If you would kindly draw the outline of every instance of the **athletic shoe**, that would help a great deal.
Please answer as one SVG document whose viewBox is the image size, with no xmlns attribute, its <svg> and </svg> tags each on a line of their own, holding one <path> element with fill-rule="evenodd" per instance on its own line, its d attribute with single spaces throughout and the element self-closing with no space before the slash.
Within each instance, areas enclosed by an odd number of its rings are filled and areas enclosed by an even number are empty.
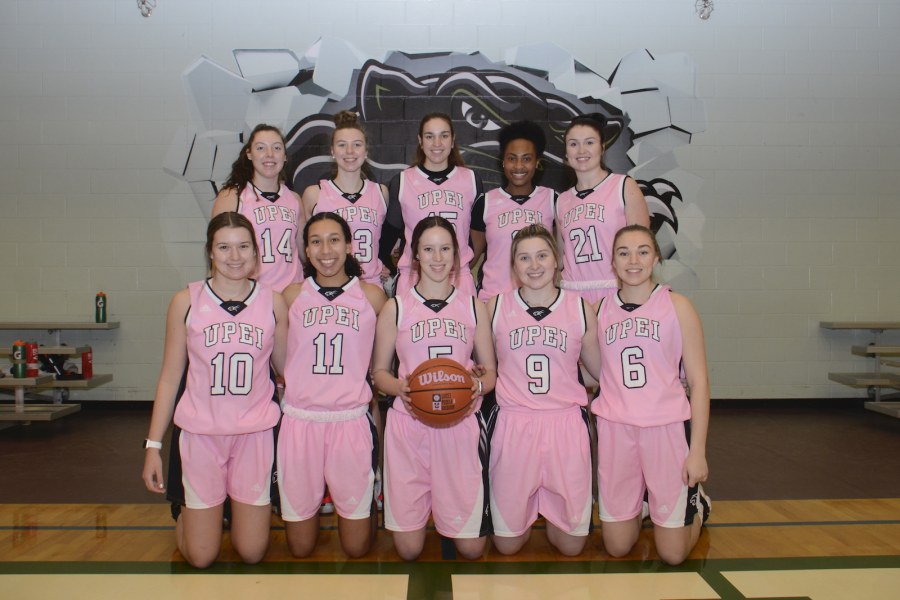
<svg viewBox="0 0 900 600">
<path fill-rule="evenodd" d="M 698 484 L 698 490 L 696 496 L 692 500 L 695 504 L 697 508 L 697 513 L 701 518 L 701 524 L 705 524 L 708 521 L 711 510 L 711 499 L 707 496 L 703 490 L 702 485 Z"/>
<path fill-rule="evenodd" d="M 383 511 L 383 495 L 381 470 L 378 468 L 375 475 L 374 489 L 374 493 L 376 504 L 377 511 Z"/>
<path fill-rule="evenodd" d="M 397 280 L 399 276 L 399 272 L 389 276 L 383 283 L 383 288 L 387 297 L 390 298 L 394 297 L 396 290 L 396 286 Z"/>
<path fill-rule="evenodd" d="M 223 506 L 223 531 L 229 531 L 231 525 L 232 511 L 231 502 L 230 498 L 226 498 L 226 500 Z"/>
<path fill-rule="evenodd" d="M 319 514 L 328 515 L 334 513 L 334 505 L 331 498 L 330 494 L 326 494 L 323 499 L 320 509 Z"/>
</svg>

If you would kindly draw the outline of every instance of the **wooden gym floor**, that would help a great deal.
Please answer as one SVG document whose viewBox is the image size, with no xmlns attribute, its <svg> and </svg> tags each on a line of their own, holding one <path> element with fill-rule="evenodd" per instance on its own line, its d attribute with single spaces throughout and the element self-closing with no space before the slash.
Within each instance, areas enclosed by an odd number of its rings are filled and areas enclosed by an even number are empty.
<svg viewBox="0 0 900 600">
<path fill-rule="evenodd" d="M 712 519 L 688 562 L 674 569 L 657 561 L 648 528 L 630 556 L 614 561 L 603 551 L 600 531 L 594 531 L 582 556 L 567 560 L 550 549 L 539 527 L 524 551 L 515 557 L 502 557 L 491 551 L 479 562 L 456 559 L 452 546 L 431 533 L 423 558 L 414 564 L 398 561 L 387 532 L 380 531 L 375 549 L 364 559 L 348 560 L 339 552 L 333 518 L 324 518 L 320 547 L 312 558 L 298 561 L 287 554 L 281 523 L 273 519 L 272 545 L 264 563 L 250 567 L 237 562 L 227 540 L 218 564 L 202 572 L 187 566 L 176 551 L 168 507 L 143 490 L 140 472 L 149 405 L 87 404 L 81 412 L 58 421 L 0 430 L 0 599 L 61 598 L 242 598 L 251 597 L 389 599 L 603 599 L 723 598 L 896 599 L 900 593 L 900 421 L 863 410 L 857 402 L 796 401 L 792 403 L 714 403 L 709 448 L 711 479 L 707 489 L 713 499 Z"/>
</svg>

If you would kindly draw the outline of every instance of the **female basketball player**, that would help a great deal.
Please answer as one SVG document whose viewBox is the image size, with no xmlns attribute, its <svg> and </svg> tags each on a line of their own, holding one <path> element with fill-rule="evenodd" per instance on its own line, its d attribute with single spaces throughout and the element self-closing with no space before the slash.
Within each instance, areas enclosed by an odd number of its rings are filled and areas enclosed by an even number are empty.
<svg viewBox="0 0 900 600">
<path fill-rule="evenodd" d="M 432 216 L 419 221 L 412 233 L 410 248 L 417 282 L 410 290 L 388 301 L 379 316 L 373 365 L 374 383 L 384 394 L 397 397 L 388 413 L 385 434 L 384 482 L 385 498 L 384 509 L 385 527 L 393 532 L 394 545 L 402 559 L 414 561 L 420 554 L 425 544 L 425 529 L 430 513 L 438 533 L 453 540 L 460 555 L 473 560 L 482 554 L 489 529 L 486 452 L 479 444 L 486 425 L 478 410 L 479 396 L 493 389 L 496 378 L 496 367 L 487 314 L 484 305 L 472 296 L 454 287 L 460 268 L 458 242 L 452 225 L 442 217 Z M 451 358 L 471 370 L 473 350 L 482 368 L 480 377 L 474 377 L 473 400 L 470 411 L 461 421 L 447 428 L 436 428 L 423 424 L 410 413 L 408 375 L 425 360 L 440 357 Z M 395 352 L 399 362 L 399 379 L 392 371 Z"/>
<path fill-rule="evenodd" d="M 398 263 L 399 276 L 395 286 L 397 296 L 407 291 L 415 284 L 415 270 L 410 241 L 413 227 L 425 217 L 439 215 L 450 221 L 454 229 L 460 253 L 459 288 L 462 293 L 474 295 L 475 289 L 470 267 L 473 254 L 469 242 L 469 236 L 473 204 L 482 191 L 481 178 L 465 166 L 457 144 L 452 122 L 448 114 L 432 113 L 424 116 L 420 123 L 415 164 L 402 172 L 390 182 L 388 212 L 380 247 L 382 263 L 392 266 L 391 253 L 398 238 L 404 241 L 405 247 Z"/>
<path fill-rule="evenodd" d="M 706 443 L 709 417 L 709 391 L 702 325 L 689 299 L 652 280 L 653 267 L 661 261 L 659 248 L 650 229 L 633 224 L 618 231 L 613 242 L 613 268 L 620 282 L 620 290 L 604 298 L 599 305 L 598 316 L 601 351 L 600 395 L 592 402 L 592 412 L 597 415 L 598 441 L 598 478 L 603 540 L 608 553 L 618 557 L 627 554 L 638 539 L 642 517 L 642 500 L 647 492 L 657 551 L 664 562 L 675 565 L 684 561 L 697 541 L 711 506 L 700 485 L 707 477 Z M 682 364 L 691 394 L 689 400 L 679 377 Z"/>
<path fill-rule="evenodd" d="M 548 541 L 564 555 L 575 556 L 583 550 L 589 531 L 592 502 L 592 467 L 587 394 L 579 379 L 579 357 L 595 378 L 599 374 L 600 354 L 593 308 L 576 293 L 556 287 L 558 264 L 556 244 L 552 234 L 540 224 L 523 227 L 512 242 L 512 269 L 521 287 L 491 299 L 488 304 L 498 362 L 496 422 L 492 427 L 490 465 L 491 512 L 494 526 L 494 545 L 503 555 L 518 552 L 529 539 L 531 528 L 539 513 L 546 518 Z"/>
<path fill-rule="evenodd" d="M 302 266 L 300 253 L 300 234 L 303 224 L 299 196 L 284 185 L 285 174 L 284 170 L 286 157 L 284 138 L 278 129 L 269 125 L 261 124 L 256 126 L 232 166 L 232 172 L 214 202 L 212 216 L 228 211 L 236 211 L 247 217 L 253 224 L 261 253 L 258 278 L 261 283 L 279 292 L 289 285 L 302 279 Z"/>
<path fill-rule="evenodd" d="M 390 272 L 379 259 L 379 243 L 387 209 L 388 190 L 386 186 L 376 183 L 365 176 L 368 139 L 356 113 L 344 110 L 334 115 L 335 129 L 332 135 L 331 148 L 334 166 L 330 179 L 323 179 L 316 185 L 308 186 L 302 196 L 304 216 L 307 220 L 314 214 L 328 211 L 337 213 L 346 220 L 353 234 L 353 246 L 354 254 L 363 270 L 361 277 L 363 281 L 382 286 L 389 280 Z M 327 514 L 334 511 L 331 499 L 326 495 L 323 501 L 322 512 Z M 376 404 L 374 414 L 379 417 L 378 425 L 381 432 L 380 412 Z M 376 497 L 380 492 L 380 472 L 376 485 Z"/>
<path fill-rule="evenodd" d="M 595 113 L 574 118 L 565 132 L 566 162 L 575 172 L 576 185 L 560 195 L 556 207 L 556 220 L 563 256 L 562 288 L 578 290 L 589 302 L 595 303 L 611 289 L 616 289 L 617 283 L 611 264 L 611 241 L 616 232 L 625 225 L 638 224 L 649 227 L 650 223 L 647 204 L 636 182 L 628 176 L 613 173 L 606 167 L 602 159 L 604 149 L 603 130 L 606 121 L 602 114 Z"/>
<path fill-rule="evenodd" d="M 176 464 L 170 464 L 168 498 L 181 506 L 176 525 L 176 541 L 181 554 L 195 567 L 207 567 L 216 559 L 221 545 L 224 501 L 231 499 L 231 538 L 233 546 L 244 562 L 258 563 L 268 548 L 271 515 L 270 484 L 274 453 L 273 429 L 281 414 L 273 398 L 275 387 L 270 375 L 270 359 L 280 371 L 283 366 L 288 313 L 281 295 L 251 278 L 258 266 L 258 251 L 252 224 L 239 213 L 227 212 L 215 216 L 208 225 L 206 248 L 211 276 L 204 281 L 193 283 L 173 297 L 168 311 L 164 357 L 147 440 L 143 476 L 146 487 L 157 494 L 167 492 L 162 475 L 161 441 L 174 414 L 173 456 Z M 179 389 L 184 374 L 184 389 L 179 397 Z"/>
<path fill-rule="evenodd" d="M 281 515 L 285 522 L 288 547 L 295 557 L 306 557 L 314 551 L 319 531 L 319 510 L 326 483 L 337 512 L 340 541 L 345 553 L 352 557 L 362 556 L 369 551 L 374 530 L 372 511 L 378 440 L 374 422 L 369 410 L 373 395 L 368 376 L 378 314 L 386 299 L 381 287 L 360 281 L 361 268 L 352 253 L 352 234 L 348 223 L 334 212 L 320 212 L 307 221 L 303 236 L 307 259 L 304 282 L 288 286 L 284 297 L 289 307 L 289 326 L 285 377 L 284 416 L 279 432 L 277 450 Z"/>
<path fill-rule="evenodd" d="M 510 269 L 510 249 L 516 232 L 529 224 L 541 224 L 552 232 L 556 193 L 548 188 L 534 185 L 533 181 L 546 145 L 545 133 L 535 122 L 522 121 L 505 126 L 499 133 L 500 153 L 506 186 L 491 190 L 477 200 L 473 210 L 471 236 L 475 255 L 472 263 L 477 261 L 482 252 L 487 251 L 480 269 L 479 286 L 479 299 L 485 301 L 501 293 L 517 288 Z"/>
<path fill-rule="evenodd" d="M 388 191 L 386 186 L 377 184 L 366 177 L 364 171 L 367 155 L 367 139 L 365 131 L 356 114 L 349 111 L 342 111 L 335 115 L 335 129 L 332 136 L 331 149 L 335 164 L 335 170 L 330 179 L 323 179 L 316 185 L 308 186 L 302 196 L 304 216 L 307 220 L 314 214 L 328 211 L 338 213 L 348 224 L 353 234 L 353 246 L 354 254 L 363 270 L 361 280 L 381 286 L 390 273 L 379 258 L 379 242 L 387 208 Z"/>
</svg>

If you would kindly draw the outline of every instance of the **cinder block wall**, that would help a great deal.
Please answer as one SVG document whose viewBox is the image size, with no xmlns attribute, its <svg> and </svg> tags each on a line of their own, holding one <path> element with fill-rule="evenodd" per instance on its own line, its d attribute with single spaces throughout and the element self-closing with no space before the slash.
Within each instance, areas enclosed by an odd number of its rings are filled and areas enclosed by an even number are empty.
<svg viewBox="0 0 900 600">
<path fill-rule="evenodd" d="M 120 331 L 64 335 L 65 342 L 94 344 L 96 372 L 114 372 L 114 383 L 77 397 L 116 400 L 150 400 L 153 394 L 162 352 L 165 310 L 172 292 L 203 275 L 202 238 L 206 220 L 187 185 L 162 172 L 162 163 L 180 128 L 190 126 L 180 73 L 202 54 L 232 69 L 234 48 L 291 48 L 300 55 L 322 35 L 341 37 L 377 58 L 389 51 L 478 50 L 499 61 L 507 48 L 545 40 L 560 45 L 593 70 L 607 77 L 625 54 L 645 47 L 656 55 L 686 51 L 698 65 L 698 95 L 706 101 L 709 127 L 676 153 L 679 164 L 703 181 L 685 201 L 683 226 L 697 232 L 698 248 L 681 258 L 697 275 L 692 289 L 683 289 L 696 303 L 706 326 L 713 395 L 718 398 L 847 397 L 855 392 L 827 381 L 828 370 L 860 370 L 864 360 L 849 356 L 849 344 L 865 342 L 866 336 L 819 331 L 819 320 L 874 318 L 900 320 L 900 175 L 900 5 L 892 1 L 720 1 L 708 22 L 694 16 L 693 0 L 595 2 L 370 0 L 321 2 L 160 0 L 150 19 L 141 18 L 133 0 L 0 1 L 0 320 L 91 318 L 94 292 L 109 293 L 111 317 L 122 322 Z"/>
</svg>

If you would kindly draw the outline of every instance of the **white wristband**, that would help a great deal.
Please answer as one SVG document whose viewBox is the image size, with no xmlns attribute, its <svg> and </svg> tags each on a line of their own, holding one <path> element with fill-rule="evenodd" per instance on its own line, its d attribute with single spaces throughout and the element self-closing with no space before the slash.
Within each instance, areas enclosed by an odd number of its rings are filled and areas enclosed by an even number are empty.
<svg viewBox="0 0 900 600">
<path fill-rule="evenodd" d="M 478 395 L 483 395 L 483 384 L 482 380 L 479 378 L 477 379 L 476 379 L 478 386 Z"/>
<path fill-rule="evenodd" d="M 147 449 L 150 448 L 160 450 L 164 447 L 161 441 L 154 441 L 149 439 L 145 439 L 143 443 L 143 448 Z"/>
</svg>

